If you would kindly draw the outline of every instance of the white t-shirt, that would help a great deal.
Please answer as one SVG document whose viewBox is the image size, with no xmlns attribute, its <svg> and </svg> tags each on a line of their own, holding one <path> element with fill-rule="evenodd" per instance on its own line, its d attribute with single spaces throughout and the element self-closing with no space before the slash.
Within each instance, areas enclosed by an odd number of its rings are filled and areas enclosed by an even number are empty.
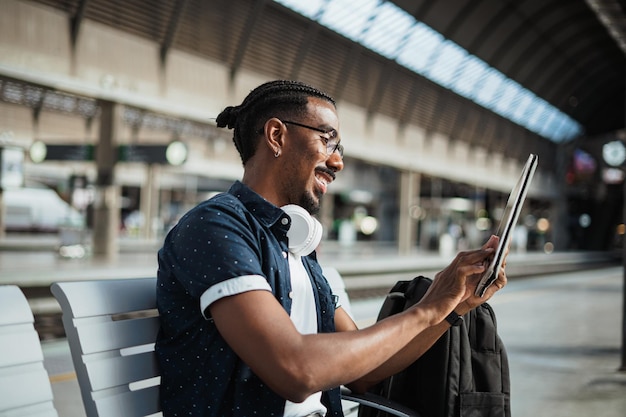
<svg viewBox="0 0 626 417">
<path fill-rule="evenodd" d="M 312 334 L 317 333 L 317 314 L 312 285 L 308 274 L 302 262 L 301 257 L 289 253 L 289 262 L 291 278 L 292 296 L 291 319 L 298 331 L 302 334 Z M 326 408 L 321 402 L 321 392 L 317 392 L 310 396 L 303 403 L 295 403 L 287 401 L 285 407 L 284 417 L 302 417 L 317 412 L 326 415 Z"/>
<path fill-rule="evenodd" d="M 288 257 L 290 270 L 292 291 L 291 296 L 292 300 L 291 319 L 298 331 L 302 334 L 312 334 L 317 333 L 317 314 L 312 284 L 301 258 L 290 253 Z M 249 291 L 258 290 L 272 291 L 264 277 L 256 275 L 233 278 L 215 285 L 208 289 L 201 297 L 201 310 L 205 316 L 205 309 L 211 304 L 221 298 Z M 284 417 L 302 417 L 317 412 L 325 416 L 327 409 L 321 402 L 321 391 L 310 396 L 303 403 L 294 403 L 286 400 Z"/>
</svg>

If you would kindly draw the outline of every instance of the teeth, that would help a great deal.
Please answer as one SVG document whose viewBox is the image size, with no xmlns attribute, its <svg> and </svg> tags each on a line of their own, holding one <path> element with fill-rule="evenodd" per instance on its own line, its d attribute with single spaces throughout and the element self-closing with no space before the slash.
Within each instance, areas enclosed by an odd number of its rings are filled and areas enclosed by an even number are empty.
<svg viewBox="0 0 626 417">
<path fill-rule="evenodd" d="M 316 175 L 317 180 L 326 185 L 328 185 L 329 182 L 323 177 Z"/>
</svg>

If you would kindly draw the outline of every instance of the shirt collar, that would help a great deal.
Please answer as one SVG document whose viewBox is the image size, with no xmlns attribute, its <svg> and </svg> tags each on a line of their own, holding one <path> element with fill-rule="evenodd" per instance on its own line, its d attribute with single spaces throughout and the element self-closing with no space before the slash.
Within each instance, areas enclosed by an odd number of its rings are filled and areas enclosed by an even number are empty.
<svg viewBox="0 0 626 417">
<path fill-rule="evenodd" d="M 236 181 L 231 187 L 228 192 L 241 201 L 244 205 L 255 217 L 262 224 L 267 227 L 273 226 L 285 213 L 278 207 L 269 202 L 247 186 L 239 181 Z"/>
</svg>

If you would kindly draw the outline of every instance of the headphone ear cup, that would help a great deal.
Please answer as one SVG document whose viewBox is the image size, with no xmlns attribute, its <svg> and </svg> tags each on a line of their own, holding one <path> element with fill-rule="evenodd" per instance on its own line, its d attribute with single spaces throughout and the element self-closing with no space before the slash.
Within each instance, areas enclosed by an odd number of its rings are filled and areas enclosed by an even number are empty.
<svg viewBox="0 0 626 417">
<path fill-rule="evenodd" d="M 313 252 L 320 242 L 323 234 L 323 228 L 320 222 L 309 214 L 305 209 L 297 205 L 290 204 L 282 207 L 283 211 L 291 218 L 291 226 L 287 233 L 289 241 L 289 251 L 297 256 L 305 256 Z"/>
</svg>

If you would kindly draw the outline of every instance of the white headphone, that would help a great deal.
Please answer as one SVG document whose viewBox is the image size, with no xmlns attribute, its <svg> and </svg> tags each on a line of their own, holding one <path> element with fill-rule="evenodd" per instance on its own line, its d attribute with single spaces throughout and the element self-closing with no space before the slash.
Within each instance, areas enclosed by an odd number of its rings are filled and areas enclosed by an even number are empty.
<svg viewBox="0 0 626 417">
<path fill-rule="evenodd" d="M 294 204 L 289 204 L 280 208 L 291 218 L 291 226 L 287 233 L 289 241 L 289 251 L 296 256 L 305 256 L 313 252 L 320 242 L 322 237 L 323 232 L 321 223 L 313 217 L 303 208 Z"/>
</svg>

